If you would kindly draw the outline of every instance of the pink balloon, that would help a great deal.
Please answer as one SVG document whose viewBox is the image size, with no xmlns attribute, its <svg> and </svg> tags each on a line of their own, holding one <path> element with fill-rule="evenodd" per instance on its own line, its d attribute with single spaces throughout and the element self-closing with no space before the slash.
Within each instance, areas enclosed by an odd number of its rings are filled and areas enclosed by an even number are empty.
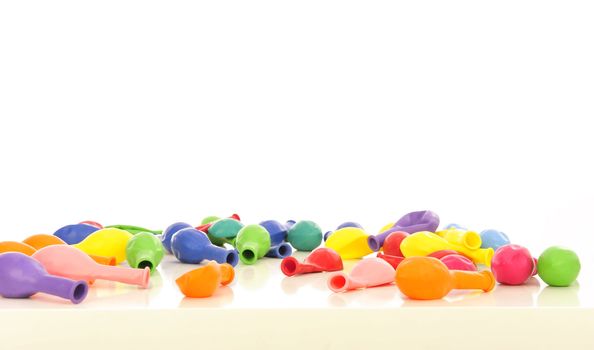
<svg viewBox="0 0 594 350">
<path fill-rule="evenodd" d="M 355 289 L 373 287 L 393 283 L 395 279 L 395 269 L 387 262 L 379 258 L 367 258 L 359 262 L 353 269 L 349 276 L 342 272 L 332 275 L 328 280 L 328 287 L 335 292 L 341 292 Z"/>
<path fill-rule="evenodd" d="M 497 249 L 492 259 L 491 265 L 491 269 L 498 283 L 510 285 L 520 285 L 525 283 L 533 274 L 535 270 L 535 262 L 528 249 L 518 245 L 512 244 L 508 244 Z"/>
<path fill-rule="evenodd" d="M 461 255 L 457 255 L 451 254 L 452 255 L 447 255 L 439 259 L 447 266 L 449 270 L 477 271 L 476 265 L 469 259 Z"/>
</svg>

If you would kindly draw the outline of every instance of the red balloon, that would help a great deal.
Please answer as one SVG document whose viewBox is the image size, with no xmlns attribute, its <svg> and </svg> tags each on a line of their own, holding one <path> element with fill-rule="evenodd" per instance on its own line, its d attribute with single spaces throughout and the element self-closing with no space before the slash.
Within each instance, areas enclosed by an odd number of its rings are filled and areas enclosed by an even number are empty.
<svg viewBox="0 0 594 350">
<path fill-rule="evenodd" d="M 385 242 L 384 240 L 383 250 L 386 255 L 394 256 L 398 256 L 402 257 L 403 255 L 400 249 L 400 245 L 402 241 L 410 234 L 402 231 L 397 231 L 392 233 L 386 237 Z"/>
</svg>

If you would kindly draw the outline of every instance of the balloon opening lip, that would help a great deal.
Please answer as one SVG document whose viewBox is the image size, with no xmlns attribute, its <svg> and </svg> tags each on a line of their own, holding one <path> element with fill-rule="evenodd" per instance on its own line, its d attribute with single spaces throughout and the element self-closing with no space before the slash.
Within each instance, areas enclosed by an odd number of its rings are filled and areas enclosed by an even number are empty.
<svg viewBox="0 0 594 350">
<path fill-rule="evenodd" d="M 243 262 L 246 264 L 254 264 L 257 259 L 256 255 L 253 250 L 247 249 L 246 249 L 241 252 L 242 263 Z"/>
<path fill-rule="evenodd" d="M 227 255 L 225 259 L 225 261 L 226 263 L 231 265 L 232 266 L 236 266 L 238 262 L 239 258 L 236 250 L 230 250 Z"/>
<path fill-rule="evenodd" d="M 375 252 L 379 250 L 381 247 L 380 248 L 380 243 L 376 236 L 369 236 L 367 240 L 369 248 L 373 251 Z"/>
<path fill-rule="evenodd" d="M 72 303 L 77 304 L 78 304 L 83 301 L 86 297 L 88 293 L 88 288 L 89 290 L 88 284 L 84 281 L 77 281 L 72 287 L 70 294 L 70 299 Z"/>
<path fill-rule="evenodd" d="M 474 250 L 480 248 L 482 241 L 480 236 L 477 232 L 467 231 L 465 236 L 464 237 L 464 245 L 469 249 Z"/>
<path fill-rule="evenodd" d="M 481 274 L 482 274 L 489 279 L 489 285 L 486 289 L 482 289 L 486 292 L 493 290 L 496 284 L 496 280 L 492 272 L 488 271 L 482 271 Z"/>
<path fill-rule="evenodd" d="M 150 261 L 146 260 L 142 260 L 137 264 L 136 268 L 143 269 L 147 267 L 152 271 L 154 268 L 153 263 Z"/>
<path fill-rule="evenodd" d="M 299 263 L 295 257 L 289 256 L 282 260 L 281 265 L 281 271 L 287 276 L 292 276 L 296 275 L 297 269 Z"/>
<path fill-rule="evenodd" d="M 328 281 L 328 285 L 331 290 L 338 293 L 338 292 L 342 292 L 346 290 L 348 281 L 346 275 L 342 273 L 338 273 L 330 277 Z"/>
<path fill-rule="evenodd" d="M 277 250 L 279 257 L 284 258 L 285 258 L 291 255 L 292 251 L 291 247 L 288 244 L 284 243 L 280 245 L 279 245 L 277 249 Z"/>
<path fill-rule="evenodd" d="M 145 289 L 148 288 L 150 277 L 151 270 L 148 266 L 146 267 L 145 267 L 142 273 L 141 286 L 141 287 Z"/>
</svg>

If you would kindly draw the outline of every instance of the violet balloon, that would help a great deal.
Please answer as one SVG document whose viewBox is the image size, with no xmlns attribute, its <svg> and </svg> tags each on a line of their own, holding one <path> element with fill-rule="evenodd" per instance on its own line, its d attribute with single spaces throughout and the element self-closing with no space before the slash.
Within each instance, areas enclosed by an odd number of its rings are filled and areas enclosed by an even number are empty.
<svg viewBox="0 0 594 350">
<path fill-rule="evenodd" d="M 27 298 L 39 292 L 56 296 L 70 300 L 73 304 L 78 304 L 86 298 L 88 291 L 88 286 L 87 282 L 81 280 L 77 281 L 48 274 L 43 265 L 33 258 L 22 253 L 14 252 L 0 254 L 0 295 L 6 298 Z"/>
</svg>

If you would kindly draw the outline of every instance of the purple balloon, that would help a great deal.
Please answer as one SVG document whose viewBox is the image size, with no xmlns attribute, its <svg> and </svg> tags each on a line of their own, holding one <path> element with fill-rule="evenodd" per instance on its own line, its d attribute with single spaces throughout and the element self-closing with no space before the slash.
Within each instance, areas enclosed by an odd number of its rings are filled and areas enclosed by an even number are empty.
<svg viewBox="0 0 594 350">
<path fill-rule="evenodd" d="M 397 231 L 402 231 L 411 234 L 416 232 L 425 231 L 435 232 L 435 231 L 439 225 L 439 218 L 437 214 L 431 211 L 428 210 L 424 211 L 420 211 L 408 213 L 402 217 L 389 229 L 377 235 L 370 235 L 368 238 L 368 245 L 373 251 L 377 251 L 381 249 L 387 236 L 390 234 Z"/>
<path fill-rule="evenodd" d="M 71 301 L 72 303 L 77 304 L 84 300 L 88 292 L 88 285 L 86 281 L 75 281 L 70 279 L 49 275 L 43 266 L 35 259 L 22 253 L 16 252 L 8 252 L 0 254 L 0 295 L 6 298 L 27 298 L 39 292 L 45 293 L 60 297 Z"/>
</svg>

